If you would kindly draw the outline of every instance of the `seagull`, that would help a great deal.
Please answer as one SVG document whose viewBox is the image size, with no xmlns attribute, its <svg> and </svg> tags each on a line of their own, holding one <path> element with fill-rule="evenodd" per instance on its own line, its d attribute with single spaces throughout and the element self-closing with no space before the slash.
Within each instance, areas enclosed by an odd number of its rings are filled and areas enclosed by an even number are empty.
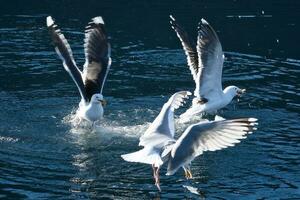
<svg viewBox="0 0 300 200">
<path fill-rule="evenodd" d="M 174 110 L 180 107 L 184 102 L 184 101 L 191 93 L 187 91 L 181 91 L 172 95 L 169 99 L 163 106 L 159 114 L 146 131 L 140 138 L 139 146 L 143 146 L 143 149 L 133 153 L 127 154 L 120 156 L 126 161 L 131 162 L 135 162 L 144 163 L 152 165 L 153 172 L 153 176 L 155 180 L 155 184 L 160 191 L 159 170 L 163 164 L 166 157 L 165 157 L 168 153 L 169 149 L 168 147 L 175 142 L 174 137 L 175 132 L 174 117 Z M 164 149 L 165 153 L 161 154 Z"/>
<path fill-rule="evenodd" d="M 88 24 L 85 29 L 84 49 L 85 55 L 85 63 L 82 71 L 78 68 L 73 57 L 72 51 L 65 37 L 50 15 L 46 19 L 47 26 L 57 53 L 63 62 L 63 65 L 65 69 L 69 74 L 77 86 L 81 97 L 81 100 L 76 115 L 80 120 L 86 120 L 92 123 L 94 127 L 95 122 L 103 118 L 104 109 L 102 108 L 107 104 L 103 97 L 102 93 L 104 85 L 111 63 L 110 53 L 111 51 L 110 45 L 108 42 L 103 20 L 100 16 L 93 18 Z"/>
<path fill-rule="evenodd" d="M 183 168 L 187 179 L 193 178 L 190 168 L 191 163 L 196 157 L 201 155 L 206 151 L 213 151 L 226 148 L 240 142 L 240 140 L 246 138 L 246 134 L 249 134 L 256 130 L 257 120 L 256 118 L 245 118 L 229 120 L 226 120 L 222 118 L 214 121 L 202 121 L 196 124 L 190 125 L 178 139 L 175 139 L 174 110 L 183 105 L 184 101 L 191 93 L 187 91 L 180 91 L 171 96 L 169 100 L 163 106 L 159 114 L 144 134 L 140 137 L 139 144 L 143 149 L 132 153 L 121 155 L 121 156 L 125 161 L 143 163 L 152 165 L 153 175 L 158 190 L 161 191 L 160 185 L 159 170 L 164 163 L 168 163 L 167 171 L 166 175 L 173 175 L 179 168 Z"/>
<path fill-rule="evenodd" d="M 213 113 L 229 104 L 235 96 L 239 96 L 245 93 L 246 89 L 241 89 L 235 86 L 229 86 L 222 90 L 222 72 L 224 57 L 221 44 L 217 35 L 214 30 L 204 18 L 199 22 L 198 31 L 197 44 L 195 44 L 189 37 L 187 33 L 176 21 L 174 17 L 170 14 L 170 19 L 171 27 L 173 28 L 182 44 L 184 50 L 187 57 L 187 62 L 196 86 L 194 92 L 195 97 L 192 102 L 192 106 L 184 113 L 179 117 L 185 121 L 190 117 L 199 113 Z"/>
</svg>

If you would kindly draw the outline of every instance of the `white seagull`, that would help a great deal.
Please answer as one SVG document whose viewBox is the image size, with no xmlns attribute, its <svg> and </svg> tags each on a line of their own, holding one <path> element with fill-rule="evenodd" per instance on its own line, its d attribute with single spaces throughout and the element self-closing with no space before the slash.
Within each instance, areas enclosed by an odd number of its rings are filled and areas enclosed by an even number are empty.
<svg viewBox="0 0 300 200">
<path fill-rule="evenodd" d="M 170 22 L 172 27 L 175 31 L 182 44 L 184 50 L 187 57 L 187 61 L 196 86 L 194 93 L 195 98 L 193 100 L 192 106 L 184 113 L 179 117 L 185 121 L 190 117 L 199 113 L 213 113 L 229 104 L 235 96 L 239 96 L 247 90 L 241 89 L 235 86 L 229 86 L 222 90 L 222 72 L 224 57 L 221 44 L 217 35 L 213 28 L 208 23 L 206 20 L 202 19 L 198 27 L 198 31 L 197 44 L 195 45 L 186 32 L 176 21 L 174 17 L 170 15 Z"/>
<path fill-rule="evenodd" d="M 174 94 L 162 108 L 159 114 L 144 134 L 140 138 L 139 146 L 143 146 L 143 149 L 129 154 L 122 155 L 122 158 L 126 161 L 143 163 L 152 165 L 153 173 L 156 187 L 160 190 L 159 169 L 164 163 L 168 162 L 167 175 L 172 175 L 181 167 L 184 169 L 186 178 L 192 178 L 192 174 L 190 170 L 190 162 L 205 151 L 214 151 L 233 146 L 242 139 L 246 138 L 246 134 L 250 133 L 257 128 L 255 127 L 257 119 L 253 118 L 246 118 L 230 120 L 204 121 L 196 124 L 190 125 L 178 139 L 176 142 L 175 136 L 174 117 L 174 110 L 183 104 L 185 98 L 192 93 L 186 91 L 182 91 Z"/>
<path fill-rule="evenodd" d="M 111 49 L 107 37 L 102 17 L 96 17 L 91 20 L 85 30 L 84 48 L 85 54 L 85 63 L 83 67 L 83 73 L 79 70 L 73 57 L 72 51 L 66 39 L 51 17 L 49 15 L 46 20 L 49 31 L 56 51 L 62 60 L 64 68 L 70 75 L 77 86 L 81 96 L 81 100 L 76 115 L 81 120 L 83 119 L 92 122 L 94 127 L 95 122 L 99 120 L 103 117 L 103 107 L 106 103 L 103 97 L 102 93 L 104 85 L 111 63 L 110 53 Z"/>
</svg>

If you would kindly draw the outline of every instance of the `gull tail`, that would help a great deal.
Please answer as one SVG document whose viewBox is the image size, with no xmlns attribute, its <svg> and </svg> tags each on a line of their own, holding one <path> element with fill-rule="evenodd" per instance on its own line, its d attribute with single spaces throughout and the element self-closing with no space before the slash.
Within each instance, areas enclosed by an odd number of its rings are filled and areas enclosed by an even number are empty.
<svg viewBox="0 0 300 200">
<path fill-rule="evenodd" d="M 155 167 L 161 166 L 163 163 L 158 151 L 156 151 L 152 148 L 144 148 L 140 150 L 132 153 L 121 155 L 121 156 L 125 161 L 130 162 L 135 162 L 149 164 L 153 165 L 154 163 Z"/>
</svg>

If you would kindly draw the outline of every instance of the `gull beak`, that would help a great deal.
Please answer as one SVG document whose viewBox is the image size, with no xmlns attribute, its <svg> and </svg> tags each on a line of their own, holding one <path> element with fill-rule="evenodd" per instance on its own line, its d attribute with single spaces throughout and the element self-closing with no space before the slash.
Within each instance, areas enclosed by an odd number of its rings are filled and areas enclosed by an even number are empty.
<svg viewBox="0 0 300 200">
<path fill-rule="evenodd" d="M 239 89 L 237 92 L 237 96 L 239 97 L 246 92 L 246 89 Z"/>
<path fill-rule="evenodd" d="M 103 99 L 103 100 L 98 101 L 100 102 L 102 106 L 106 106 L 107 105 L 107 101 Z"/>
</svg>

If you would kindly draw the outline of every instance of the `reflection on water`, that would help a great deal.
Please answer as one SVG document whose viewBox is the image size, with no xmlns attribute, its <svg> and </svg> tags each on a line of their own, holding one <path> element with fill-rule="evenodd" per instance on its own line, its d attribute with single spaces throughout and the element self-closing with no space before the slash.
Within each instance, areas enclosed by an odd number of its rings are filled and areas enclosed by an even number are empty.
<svg viewBox="0 0 300 200">
<path fill-rule="evenodd" d="M 238 102 L 234 101 L 219 113 L 222 117 L 229 118 L 249 116 L 258 118 L 260 125 L 257 131 L 235 147 L 220 151 L 206 153 L 193 162 L 192 169 L 195 179 L 187 181 L 183 178 L 183 172 L 179 170 L 174 176 L 164 176 L 166 169 L 162 169 L 161 184 L 162 192 L 158 193 L 156 188 L 153 184 L 151 166 L 124 162 L 119 155 L 137 150 L 138 139 L 159 112 L 161 107 L 171 94 L 180 90 L 194 90 L 194 83 L 186 64 L 185 56 L 171 29 L 164 29 L 167 23 L 160 22 L 154 30 L 162 30 L 162 38 L 154 38 L 148 33 L 138 32 L 147 25 L 142 25 L 134 35 L 130 35 L 124 26 L 111 25 L 110 30 L 113 47 L 113 62 L 104 93 L 109 103 L 106 108 L 104 121 L 98 125 L 96 131 L 85 129 L 75 128 L 68 123 L 78 105 L 79 97 L 76 87 L 63 68 L 50 43 L 44 23 L 46 14 L 30 16 L 2 16 L 1 21 L 6 23 L 0 29 L 0 63 L 2 70 L 0 77 L 0 118 L 0 197 L 13 199 L 66 198 L 75 199 L 84 198 L 139 199 L 194 199 L 199 198 L 218 199 L 299 198 L 299 165 L 300 141 L 299 137 L 300 89 L 300 61 L 296 59 L 286 59 L 230 52 L 226 52 L 223 82 L 224 87 L 232 84 L 247 89 L 247 93 Z M 62 29 L 70 40 L 75 58 L 79 64 L 83 64 L 82 33 L 77 26 L 84 27 L 85 18 L 81 20 L 70 18 L 61 22 Z M 187 125 L 180 125 L 177 121 L 176 127 L 178 134 L 182 133 Z M 177 111 L 178 115 L 189 107 L 189 103 Z M 224 49 L 231 49 L 225 40 Z M 160 45 L 154 45 L 158 40 Z"/>
</svg>

